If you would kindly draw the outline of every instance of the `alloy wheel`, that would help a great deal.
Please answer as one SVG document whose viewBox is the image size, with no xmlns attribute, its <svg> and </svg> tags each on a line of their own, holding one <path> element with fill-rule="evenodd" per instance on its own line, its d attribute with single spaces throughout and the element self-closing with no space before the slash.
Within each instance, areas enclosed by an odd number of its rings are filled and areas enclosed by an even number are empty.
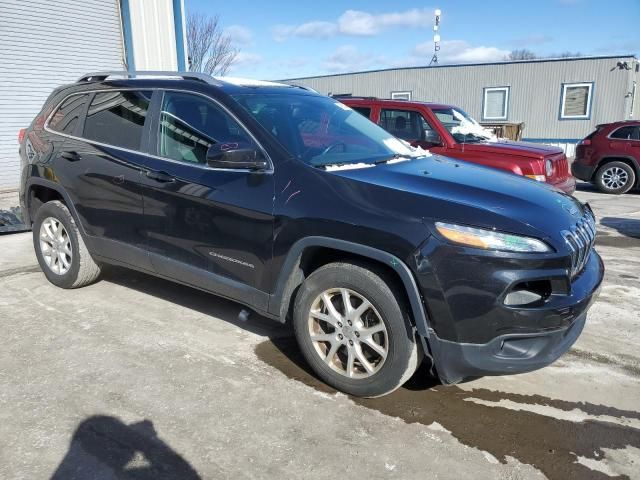
<svg viewBox="0 0 640 480">
<path fill-rule="evenodd" d="M 623 169 L 619 167 L 611 167 L 602 172 L 602 183 L 607 189 L 614 190 L 624 187 L 628 183 L 629 179 L 628 172 Z"/>
<path fill-rule="evenodd" d="M 308 331 L 316 353 L 334 371 L 349 378 L 367 378 L 378 372 L 385 362 L 389 352 L 389 338 L 386 326 L 382 318 L 370 301 L 360 294 L 347 288 L 336 288 L 326 290 L 316 297 L 311 306 L 308 322 Z"/>
<path fill-rule="evenodd" d="M 67 273 L 71 267 L 72 261 L 72 246 L 70 237 L 61 221 L 53 217 L 47 217 L 41 224 L 39 235 L 40 243 L 40 249 L 45 263 L 52 272 L 58 275 L 63 275 Z"/>
</svg>

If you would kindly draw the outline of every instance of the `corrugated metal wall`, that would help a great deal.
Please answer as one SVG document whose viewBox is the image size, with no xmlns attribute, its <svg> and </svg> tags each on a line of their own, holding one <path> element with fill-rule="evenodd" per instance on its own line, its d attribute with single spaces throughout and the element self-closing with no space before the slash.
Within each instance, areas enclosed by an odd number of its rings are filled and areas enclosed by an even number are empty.
<svg viewBox="0 0 640 480">
<path fill-rule="evenodd" d="M 434 101 L 458 105 L 480 122 L 482 115 L 483 88 L 510 86 L 508 113 L 508 122 L 525 122 L 524 137 L 538 139 L 580 139 L 593 130 L 597 124 L 629 118 L 630 104 L 626 96 L 629 91 L 629 80 L 632 72 L 615 68 L 618 61 L 634 62 L 632 57 L 615 58 L 589 58 L 570 60 L 529 62 L 460 66 L 443 66 L 432 68 L 401 69 L 290 80 L 313 88 L 324 94 L 331 92 L 335 94 L 346 93 L 384 98 L 390 98 L 391 91 L 412 91 L 412 100 Z M 587 120 L 559 120 L 560 103 L 562 83 L 594 82 L 593 100 L 591 118 Z"/>
<path fill-rule="evenodd" d="M 123 69 L 123 51 L 119 9 L 117 0 L 0 0 L 0 190 L 16 189 L 19 182 L 19 165 L 17 137 L 19 129 L 28 126 L 54 87 L 74 81 L 81 75 L 90 71 Z"/>
<path fill-rule="evenodd" d="M 168 70 L 173 71 L 178 70 L 176 43 L 176 37 L 174 27 L 174 17 L 173 0 L 156 0 L 150 9 L 148 0 L 129 0 L 135 67 L 136 70 Z"/>
</svg>

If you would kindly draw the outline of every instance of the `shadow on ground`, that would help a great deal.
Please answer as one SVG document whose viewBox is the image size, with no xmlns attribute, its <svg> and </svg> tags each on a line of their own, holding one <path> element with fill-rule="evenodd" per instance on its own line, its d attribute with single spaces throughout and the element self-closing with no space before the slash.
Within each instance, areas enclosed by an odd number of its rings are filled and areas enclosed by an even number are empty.
<svg viewBox="0 0 640 480">
<path fill-rule="evenodd" d="M 605 455 L 604 449 L 623 449 L 629 445 L 640 449 L 640 430 L 601 420 L 570 421 L 528 411 L 504 408 L 499 402 L 514 402 L 531 408 L 550 407 L 557 416 L 578 411 L 590 415 L 640 420 L 640 413 L 595 404 L 557 400 L 538 395 L 523 395 L 480 389 L 466 391 L 454 386 L 442 386 L 420 370 L 404 387 L 385 397 L 374 399 L 351 398 L 355 403 L 389 416 L 402 418 L 405 422 L 430 425 L 436 422 L 449 431 L 463 444 L 488 452 L 504 464 L 509 456 L 535 467 L 551 479 L 596 479 L 629 478 L 623 475 L 612 477 L 576 462 L 579 457 L 601 461 Z M 314 377 L 292 338 L 281 338 L 264 342 L 257 346 L 256 353 L 261 360 L 281 371 L 290 378 L 304 383 L 322 392 L 331 393 L 335 391 Z"/>
<path fill-rule="evenodd" d="M 205 315 L 211 316 L 259 335 L 274 338 L 291 335 L 290 329 L 284 325 L 255 313 L 251 313 L 246 321 L 241 318 L 240 313 L 244 307 L 237 303 L 202 291 L 153 276 L 119 267 L 105 266 L 102 276 L 102 280 L 117 284 L 196 311 Z"/>
<path fill-rule="evenodd" d="M 357 404 L 393 417 L 398 417 L 409 423 L 418 423 L 429 426 L 436 422 L 446 429 L 463 444 L 488 452 L 504 464 L 512 457 L 523 463 L 534 466 L 552 480 L 573 478 L 588 479 L 630 478 L 624 475 L 613 477 L 577 462 L 579 458 L 598 462 L 605 458 L 605 449 L 620 450 L 628 446 L 640 448 L 640 430 L 614 422 L 610 418 L 640 420 L 640 412 L 621 410 L 611 407 L 583 402 L 571 402 L 548 398 L 540 395 L 524 395 L 481 389 L 467 391 L 455 386 L 443 386 L 431 377 L 423 366 L 405 386 L 392 394 L 378 399 L 351 399 Z M 254 314 L 248 321 L 239 320 L 238 314 L 242 307 L 237 303 L 224 300 L 206 293 L 143 274 L 117 268 L 109 268 L 105 273 L 104 279 L 203 313 L 269 338 L 255 348 L 259 359 L 279 370 L 293 380 L 301 382 L 325 393 L 336 392 L 317 379 L 304 361 L 288 328 L 270 320 Z M 592 417 L 580 421 L 561 418 L 577 414 Z M 547 409 L 550 414 L 544 415 L 530 410 L 538 408 Z M 156 476 L 139 476 L 130 478 L 173 478 Z M 196 478 L 185 474 L 184 479 Z M 506 409 L 504 401 L 512 407 Z M 125 449 L 131 451 L 125 441 Z M 177 467 L 183 464 L 177 459 Z M 122 459 L 115 462 L 122 465 Z"/>
<path fill-rule="evenodd" d="M 622 235 L 640 240 L 640 220 L 638 219 L 611 217 L 604 217 L 600 219 L 600 223 L 605 226 L 613 229 Z"/>
<path fill-rule="evenodd" d="M 92 416 L 80 423 L 72 438 L 68 452 L 52 476 L 50 480 L 110 480 L 114 479 L 131 480 L 197 480 L 201 478 L 189 463 L 158 437 L 151 421 L 147 420 L 128 425 L 115 417 L 107 416 Z"/>
<path fill-rule="evenodd" d="M 615 196 L 612 194 L 602 192 L 594 185 L 588 182 L 577 181 L 576 186 L 576 190 L 578 191 L 595 193 L 599 194 L 603 196 Z M 635 188 L 622 195 L 631 195 L 640 196 L 640 189 Z"/>
</svg>

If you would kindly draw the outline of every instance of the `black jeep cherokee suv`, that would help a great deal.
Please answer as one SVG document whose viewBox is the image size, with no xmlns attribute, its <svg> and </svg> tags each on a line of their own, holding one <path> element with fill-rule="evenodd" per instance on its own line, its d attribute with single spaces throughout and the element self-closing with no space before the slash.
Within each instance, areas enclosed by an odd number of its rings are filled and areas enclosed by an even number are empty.
<svg viewBox="0 0 640 480">
<path fill-rule="evenodd" d="M 97 280 L 103 264 L 118 264 L 188 285 L 240 302 L 262 315 L 283 322 L 291 319 L 301 351 L 318 376 L 339 390 L 361 397 L 390 393 L 409 378 L 425 355 L 444 384 L 479 376 L 525 372 L 550 364 L 566 351 L 578 337 L 603 276 L 603 263 L 593 248 L 596 222 L 589 207 L 545 184 L 411 148 L 343 104 L 300 87 L 265 82 L 224 79 L 189 73 L 88 74 L 77 82 L 54 91 L 22 140 L 22 207 L 32 227 L 36 256 L 48 280 L 59 287 L 76 288 Z"/>
</svg>

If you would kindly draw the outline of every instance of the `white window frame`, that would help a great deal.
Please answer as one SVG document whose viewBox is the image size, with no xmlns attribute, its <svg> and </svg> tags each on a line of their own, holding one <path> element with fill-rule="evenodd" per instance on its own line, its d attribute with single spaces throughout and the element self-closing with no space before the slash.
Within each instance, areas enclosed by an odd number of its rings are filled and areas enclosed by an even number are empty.
<svg viewBox="0 0 640 480">
<path fill-rule="evenodd" d="M 560 109 L 560 120 L 587 120 L 591 118 L 592 98 L 593 94 L 594 82 L 579 82 L 577 83 L 563 83 L 562 87 Z M 587 108 L 585 115 L 565 115 L 565 102 L 567 89 L 573 87 L 588 87 Z"/>
<path fill-rule="evenodd" d="M 497 121 L 506 121 L 508 118 L 509 108 L 510 86 L 504 86 L 500 87 L 488 87 L 484 88 L 483 96 L 482 121 L 488 120 L 491 121 L 499 120 Z M 487 116 L 486 108 L 487 106 L 487 94 L 494 91 L 505 91 L 504 115 L 499 117 L 491 117 Z"/>
<path fill-rule="evenodd" d="M 391 99 L 394 100 L 402 100 L 411 101 L 412 97 L 412 92 L 410 91 L 394 91 L 392 92 L 391 93 Z"/>
</svg>

